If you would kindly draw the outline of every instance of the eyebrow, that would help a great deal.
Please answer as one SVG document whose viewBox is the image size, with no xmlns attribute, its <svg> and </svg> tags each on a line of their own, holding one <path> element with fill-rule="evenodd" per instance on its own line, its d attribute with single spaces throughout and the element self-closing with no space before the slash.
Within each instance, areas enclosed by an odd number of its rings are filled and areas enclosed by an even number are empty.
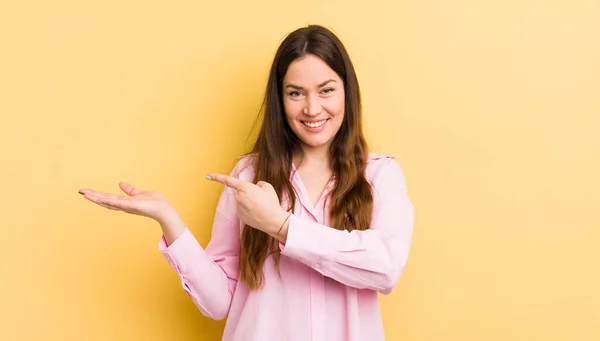
<svg viewBox="0 0 600 341">
<path fill-rule="evenodd" d="M 291 84 L 289 84 L 285 87 L 288 88 L 288 87 L 293 88 L 299 90 L 303 90 L 303 87 L 297 85 Z M 318 85 L 318 87 L 322 87 L 326 85 L 331 82 L 337 82 L 334 79 L 330 79 Z"/>
</svg>

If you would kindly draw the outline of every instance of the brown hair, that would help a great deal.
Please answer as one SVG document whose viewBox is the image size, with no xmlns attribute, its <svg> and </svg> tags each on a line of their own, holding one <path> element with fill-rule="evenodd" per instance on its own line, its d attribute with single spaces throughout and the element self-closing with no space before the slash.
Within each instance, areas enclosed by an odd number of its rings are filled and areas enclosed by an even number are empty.
<svg viewBox="0 0 600 341">
<path fill-rule="evenodd" d="M 309 54 L 319 57 L 333 69 L 344 82 L 345 100 L 344 120 L 330 147 L 329 152 L 333 173 L 336 178 L 335 185 L 330 195 L 330 214 L 332 228 L 340 230 L 365 230 L 370 226 L 373 204 L 371 188 L 365 177 L 365 170 L 368 158 L 368 147 L 362 132 L 360 91 L 356 74 L 348 54 L 340 40 L 329 30 L 319 25 L 312 25 L 292 31 L 283 41 L 276 52 L 270 71 L 264 99 L 261 110 L 263 116 L 262 125 L 256 142 L 251 153 L 255 155 L 254 163 L 255 173 L 254 182 L 263 181 L 270 183 L 278 194 L 281 202 L 286 197 L 291 208 L 295 206 L 295 191 L 290 181 L 293 154 L 302 153 L 300 141 L 289 126 L 285 118 L 282 97 L 282 84 L 289 65 L 295 60 Z M 270 250 L 278 250 L 276 240 L 260 230 L 245 226 L 242 233 L 239 265 L 240 279 L 246 283 L 250 290 L 260 288 L 264 280 L 263 266 Z M 274 252 L 275 266 L 279 266 L 279 252 Z"/>
</svg>

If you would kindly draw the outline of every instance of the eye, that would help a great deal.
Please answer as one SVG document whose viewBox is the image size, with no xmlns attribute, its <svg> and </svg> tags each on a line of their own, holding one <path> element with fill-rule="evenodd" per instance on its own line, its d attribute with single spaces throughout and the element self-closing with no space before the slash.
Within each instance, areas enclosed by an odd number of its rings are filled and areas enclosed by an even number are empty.
<svg viewBox="0 0 600 341">
<path fill-rule="evenodd" d="M 300 93 L 297 91 L 292 91 L 288 93 L 289 96 L 294 97 L 300 96 Z"/>
<path fill-rule="evenodd" d="M 325 89 L 324 90 L 323 88 L 322 93 L 327 94 L 332 92 L 335 90 L 332 88 L 327 88 Z"/>
</svg>

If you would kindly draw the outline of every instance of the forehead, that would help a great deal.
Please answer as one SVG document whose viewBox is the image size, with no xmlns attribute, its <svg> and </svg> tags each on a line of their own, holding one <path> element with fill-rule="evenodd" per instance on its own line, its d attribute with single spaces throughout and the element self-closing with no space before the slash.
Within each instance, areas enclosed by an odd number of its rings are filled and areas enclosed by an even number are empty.
<svg viewBox="0 0 600 341">
<path fill-rule="evenodd" d="M 303 86 L 315 86 L 327 80 L 332 79 L 341 82 L 340 78 L 335 71 L 328 66 L 322 59 L 312 54 L 309 54 L 292 62 L 289 66 L 283 80 L 285 84 L 293 84 Z"/>
</svg>

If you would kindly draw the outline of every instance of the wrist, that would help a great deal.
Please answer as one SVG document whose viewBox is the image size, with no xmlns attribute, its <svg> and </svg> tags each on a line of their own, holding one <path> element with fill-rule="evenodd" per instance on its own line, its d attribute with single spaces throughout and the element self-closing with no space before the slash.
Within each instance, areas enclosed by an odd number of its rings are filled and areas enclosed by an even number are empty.
<svg viewBox="0 0 600 341">
<path fill-rule="evenodd" d="M 181 220 L 178 213 L 177 212 L 173 207 L 169 205 L 160 211 L 156 216 L 155 220 L 162 226 L 171 225 L 176 223 L 180 220 Z"/>
<path fill-rule="evenodd" d="M 170 245 L 184 232 L 187 227 L 179 215 L 174 208 L 161 214 L 156 220 L 160 225 L 163 235 L 168 245 Z"/>
<path fill-rule="evenodd" d="M 282 210 L 276 214 L 274 215 L 272 223 L 270 225 L 269 234 L 273 236 L 275 236 L 280 230 L 282 226 L 290 214 L 289 212 Z"/>
</svg>

